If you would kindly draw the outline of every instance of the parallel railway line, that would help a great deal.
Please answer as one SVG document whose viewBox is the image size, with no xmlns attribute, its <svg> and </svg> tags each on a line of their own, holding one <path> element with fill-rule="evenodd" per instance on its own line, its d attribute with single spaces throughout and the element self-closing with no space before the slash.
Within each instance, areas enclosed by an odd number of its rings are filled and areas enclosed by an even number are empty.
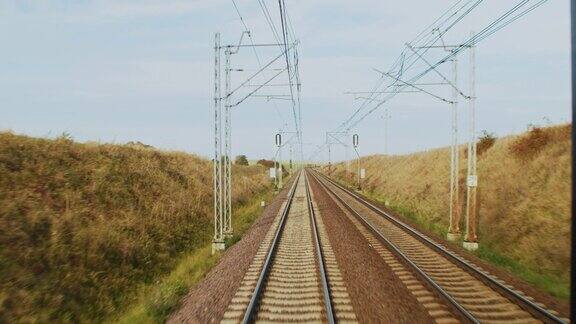
<svg viewBox="0 0 576 324">
<path fill-rule="evenodd" d="M 412 271 L 425 285 L 433 290 L 450 308 L 461 321 L 476 323 L 564 323 L 569 321 L 559 317 L 556 312 L 547 309 L 542 305 L 473 264 L 415 230 L 361 197 L 356 193 L 344 187 L 320 173 L 314 171 L 309 173 L 331 197 L 369 231 L 375 240 L 380 242 L 402 263 Z"/>
</svg>

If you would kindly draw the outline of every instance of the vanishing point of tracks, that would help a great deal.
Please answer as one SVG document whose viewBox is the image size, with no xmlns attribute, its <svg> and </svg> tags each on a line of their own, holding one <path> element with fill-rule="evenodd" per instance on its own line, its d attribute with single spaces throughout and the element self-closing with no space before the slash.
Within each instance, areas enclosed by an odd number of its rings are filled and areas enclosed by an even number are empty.
<svg viewBox="0 0 576 324">
<path fill-rule="evenodd" d="M 356 317 L 352 311 L 346 290 L 340 275 L 333 252 L 327 240 L 327 236 L 321 222 L 316 216 L 306 174 L 301 172 L 291 187 L 287 201 L 281 210 L 281 214 L 265 238 L 238 291 L 224 316 L 223 322 L 238 322 L 249 323 L 254 321 L 273 322 L 323 322 L 334 323 L 336 315 L 340 320 L 355 321 Z"/>
<path fill-rule="evenodd" d="M 223 322 L 356 322 L 357 319 L 331 247 L 321 217 L 316 217 L 314 197 L 308 180 L 315 182 L 345 213 L 367 242 L 378 254 L 435 322 L 442 323 L 472 322 L 477 323 L 563 323 L 568 321 L 507 284 L 413 229 L 353 192 L 315 171 L 308 171 L 299 173 L 291 188 L 287 199 L 259 248 L 237 292 L 224 315 Z"/>
</svg>

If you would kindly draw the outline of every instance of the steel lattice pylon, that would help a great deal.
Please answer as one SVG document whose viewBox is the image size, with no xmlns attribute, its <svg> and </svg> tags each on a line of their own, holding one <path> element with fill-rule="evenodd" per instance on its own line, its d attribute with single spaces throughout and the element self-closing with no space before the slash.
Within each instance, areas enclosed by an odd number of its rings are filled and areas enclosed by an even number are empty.
<svg viewBox="0 0 576 324">
<path fill-rule="evenodd" d="M 230 98 L 231 74 L 230 57 L 233 53 L 229 46 L 225 51 L 225 97 L 224 106 L 225 110 L 224 117 L 224 151 L 225 153 L 223 173 L 224 204 L 223 209 L 224 230 L 223 234 L 226 236 L 231 236 L 233 231 L 232 227 L 231 206 L 232 195 L 231 186 L 232 161 L 231 154 L 231 113 Z"/>
<path fill-rule="evenodd" d="M 458 180 L 459 170 L 459 159 L 458 136 L 458 91 L 456 87 L 458 86 L 457 70 L 458 62 L 456 56 L 452 60 L 453 67 L 452 68 L 453 78 L 452 82 L 454 86 L 452 90 L 452 102 L 451 106 L 452 112 L 452 125 L 451 160 L 450 188 L 449 225 L 448 235 L 453 237 L 460 236 L 460 231 L 459 186 Z"/>
<path fill-rule="evenodd" d="M 232 109 L 240 104 L 264 87 L 277 85 L 270 83 L 289 68 L 280 69 L 278 73 L 275 68 L 273 76 L 258 84 L 254 84 L 253 80 L 264 72 L 272 70 L 271 66 L 297 46 L 297 42 L 289 44 L 279 43 L 243 45 L 244 35 L 251 36 L 248 30 L 242 32 L 239 42 L 234 45 L 222 45 L 220 39 L 220 33 L 215 33 L 215 45 L 214 52 L 215 56 L 214 83 L 214 148 L 213 171 L 214 197 L 214 232 L 213 251 L 225 249 L 225 238 L 233 235 L 232 218 L 232 173 L 231 114 Z M 231 75 L 232 71 L 244 71 L 241 69 L 235 70 L 231 68 L 231 56 L 238 53 L 240 48 L 247 47 L 255 48 L 256 46 L 265 47 L 280 47 L 284 50 L 264 65 L 259 62 L 260 68 L 254 73 L 232 89 Z M 221 88 L 221 53 L 224 49 L 225 72 L 224 79 L 224 92 Z M 238 97 L 240 89 L 251 88 L 247 94 L 243 93 Z M 294 86 L 291 81 L 289 87 Z M 296 124 L 296 129 L 300 125 Z"/>
<path fill-rule="evenodd" d="M 478 183 L 477 174 L 477 154 L 476 131 L 476 113 L 475 102 L 476 98 L 475 75 L 476 71 L 475 62 L 475 47 L 471 47 L 470 52 L 470 97 L 469 101 L 470 109 L 470 128 L 468 146 L 467 198 L 466 211 L 466 228 L 464 242 L 464 247 L 468 249 L 474 250 L 478 248 L 476 228 L 477 190 Z M 471 33 L 471 37 L 473 37 L 475 33 Z"/>
<path fill-rule="evenodd" d="M 213 250 L 220 250 L 224 249 L 224 241 L 223 230 L 224 232 L 223 205 L 222 170 L 222 146 L 221 139 L 222 135 L 221 124 L 221 96 L 220 81 L 221 77 L 220 68 L 220 34 L 216 32 L 214 51 L 215 55 L 214 68 L 214 150 L 213 169 L 214 223 L 214 227 Z"/>
</svg>

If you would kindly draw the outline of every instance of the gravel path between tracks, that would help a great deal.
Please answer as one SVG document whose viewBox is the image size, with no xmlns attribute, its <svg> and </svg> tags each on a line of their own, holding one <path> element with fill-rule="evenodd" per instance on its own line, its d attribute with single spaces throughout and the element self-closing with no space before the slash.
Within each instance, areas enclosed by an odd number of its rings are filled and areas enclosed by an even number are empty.
<svg viewBox="0 0 576 324">
<path fill-rule="evenodd" d="M 379 322 L 390 323 L 429 323 L 433 321 L 421 304 L 415 299 L 390 268 L 382 260 L 375 250 L 370 247 L 364 238 L 338 206 L 319 185 L 314 178 L 310 180 L 319 211 L 325 226 L 349 294 L 359 322 L 364 323 L 368 322 L 373 323 Z"/>
<path fill-rule="evenodd" d="M 284 186 L 284 188 L 264 210 L 251 227 L 243 236 L 241 240 L 225 251 L 217 265 L 183 298 L 180 308 L 169 317 L 166 323 L 207 323 L 220 322 L 224 313 L 240 284 L 257 251 L 260 244 L 286 198 L 294 177 Z"/>
</svg>

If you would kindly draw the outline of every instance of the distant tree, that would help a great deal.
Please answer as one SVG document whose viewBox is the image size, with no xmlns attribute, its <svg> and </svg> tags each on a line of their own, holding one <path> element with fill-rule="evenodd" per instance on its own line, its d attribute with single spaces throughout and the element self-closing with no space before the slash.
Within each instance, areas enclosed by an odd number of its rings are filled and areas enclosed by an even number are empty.
<svg viewBox="0 0 576 324">
<path fill-rule="evenodd" d="M 497 139 L 497 138 L 494 133 L 489 132 L 485 130 L 484 129 L 479 137 L 479 140 L 477 144 L 477 153 L 479 156 L 486 152 L 489 148 L 493 146 Z"/>
<path fill-rule="evenodd" d="M 262 159 L 260 160 L 256 163 L 265 167 L 271 168 L 274 167 L 274 161 Z"/>
<path fill-rule="evenodd" d="M 235 160 L 235 164 L 238 165 L 249 165 L 248 160 L 246 156 L 247 155 L 238 155 Z"/>
</svg>

